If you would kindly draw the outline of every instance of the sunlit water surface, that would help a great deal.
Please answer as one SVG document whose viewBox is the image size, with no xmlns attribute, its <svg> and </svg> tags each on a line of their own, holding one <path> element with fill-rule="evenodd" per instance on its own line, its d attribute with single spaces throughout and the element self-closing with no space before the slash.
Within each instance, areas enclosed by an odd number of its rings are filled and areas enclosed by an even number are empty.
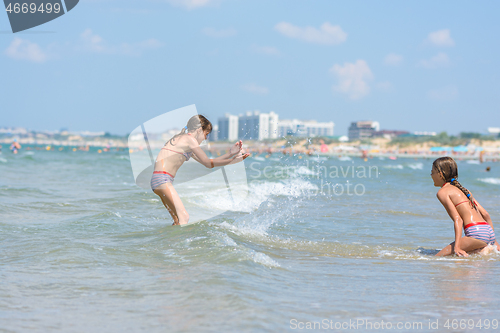
<svg viewBox="0 0 500 333">
<path fill-rule="evenodd" d="M 423 322 L 422 331 L 451 331 L 443 327 L 447 319 L 500 319 L 499 294 L 500 255 L 436 258 L 432 255 L 453 240 L 453 225 L 434 195 L 437 191 L 429 177 L 432 160 L 341 160 L 337 158 L 286 156 L 253 156 L 245 161 L 249 190 L 248 199 L 237 205 L 219 198 L 216 192 L 205 191 L 203 183 L 188 186 L 181 194 L 187 210 L 193 213 L 216 207 L 228 211 L 221 215 L 186 227 L 172 227 L 170 216 L 155 194 L 135 186 L 128 155 L 122 152 L 22 151 L 16 156 L 4 149 L 0 158 L 0 330 L 7 332 L 48 331 L 83 332 L 99 331 L 106 332 L 142 331 L 149 332 L 218 332 L 295 331 L 300 323 L 364 321 L 379 322 Z M 500 163 L 488 163 L 492 170 L 487 173 L 483 165 L 459 161 L 460 180 L 490 213 L 496 223 L 500 218 Z M 430 330 L 427 323 L 439 320 L 439 330 Z"/>
</svg>

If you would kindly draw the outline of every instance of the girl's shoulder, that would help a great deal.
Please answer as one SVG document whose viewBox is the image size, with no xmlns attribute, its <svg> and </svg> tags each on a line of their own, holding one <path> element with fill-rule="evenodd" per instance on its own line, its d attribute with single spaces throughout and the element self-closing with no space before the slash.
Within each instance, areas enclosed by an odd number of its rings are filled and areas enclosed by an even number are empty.
<svg viewBox="0 0 500 333">
<path fill-rule="evenodd" d="M 437 195 L 439 197 L 450 196 L 450 197 L 455 195 L 456 194 L 460 194 L 462 193 L 459 189 L 454 186 L 444 186 L 438 190 Z"/>
</svg>

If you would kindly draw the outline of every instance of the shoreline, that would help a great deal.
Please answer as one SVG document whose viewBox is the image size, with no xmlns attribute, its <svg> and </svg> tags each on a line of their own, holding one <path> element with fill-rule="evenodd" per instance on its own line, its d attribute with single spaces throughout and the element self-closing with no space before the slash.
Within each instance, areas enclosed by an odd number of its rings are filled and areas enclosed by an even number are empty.
<svg viewBox="0 0 500 333">
<path fill-rule="evenodd" d="M 450 156 L 458 160 L 500 161 L 500 140 L 485 142 L 472 142 L 467 146 L 470 150 L 457 152 L 450 147 L 442 146 L 446 148 L 441 151 L 430 151 L 435 146 L 430 142 L 410 144 L 400 147 L 396 145 L 391 145 L 390 141 L 383 142 L 379 140 L 365 145 L 355 142 L 323 144 L 306 144 L 311 141 L 302 139 L 292 143 L 286 140 L 280 140 L 272 142 L 246 141 L 242 147 L 254 156 L 279 154 L 288 155 L 304 155 L 314 157 L 340 158 L 344 157 L 366 159 L 375 158 L 400 159 L 431 159 L 443 156 Z M 89 151 L 89 148 L 102 150 L 102 152 L 113 151 L 129 152 L 140 151 L 148 148 L 140 143 L 130 145 L 124 140 L 109 139 L 104 141 L 98 140 L 78 141 L 41 139 L 17 139 L 21 146 L 30 146 L 20 150 L 57 150 L 62 151 L 65 146 L 75 151 Z M 228 142 L 209 142 L 201 146 L 211 152 L 214 156 L 224 153 L 232 144 Z M 3 147 L 3 152 L 10 152 L 9 146 L 13 139 L 1 139 L 0 143 Z M 165 143 L 161 141 L 150 141 L 152 149 L 159 149 Z"/>
</svg>

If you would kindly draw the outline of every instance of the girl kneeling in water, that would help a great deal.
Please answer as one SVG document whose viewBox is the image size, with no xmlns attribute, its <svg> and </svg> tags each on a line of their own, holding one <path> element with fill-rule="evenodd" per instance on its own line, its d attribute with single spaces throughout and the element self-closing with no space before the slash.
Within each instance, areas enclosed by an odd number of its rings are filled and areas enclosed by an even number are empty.
<svg viewBox="0 0 500 333">
<path fill-rule="evenodd" d="M 200 143 L 207 138 L 212 129 L 212 125 L 208 119 L 201 115 L 196 115 L 191 117 L 187 124 L 180 133 L 176 135 L 166 143 L 159 153 L 155 163 L 154 172 L 151 181 L 151 187 L 154 193 L 158 195 L 171 215 L 174 221 L 173 225 L 178 225 L 187 224 L 189 220 L 189 215 L 185 209 L 183 204 L 173 185 L 174 178 L 178 169 L 191 157 L 208 168 L 212 168 L 237 163 L 242 161 L 250 155 L 242 153 L 242 141 L 237 142 L 230 148 L 228 153 L 217 158 L 210 159 L 200 147 Z"/>
<path fill-rule="evenodd" d="M 469 191 L 458 182 L 458 170 L 456 162 L 450 157 L 442 157 L 435 160 L 432 167 L 431 176 L 434 182 L 434 186 L 442 188 L 437 192 L 437 197 L 447 211 L 450 217 L 454 221 L 455 237 L 455 241 L 444 248 L 435 256 L 443 256 L 450 255 L 454 253 L 459 256 L 468 256 L 468 253 L 481 251 L 482 255 L 492 248 L 486 246 L 493 245 L 500 251 L 500 246 L 496 240 L 492 223 L 490 216 L 486 210 L 475 200 Z M 465 237 L 462 237 L 462 228 L 464 229 Z"/>
</svg>

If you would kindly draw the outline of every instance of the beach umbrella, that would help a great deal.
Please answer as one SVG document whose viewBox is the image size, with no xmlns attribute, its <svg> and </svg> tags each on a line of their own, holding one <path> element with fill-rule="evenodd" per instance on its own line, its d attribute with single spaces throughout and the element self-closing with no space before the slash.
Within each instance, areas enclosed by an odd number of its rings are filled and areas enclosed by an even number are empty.
<svg viewBox="0 0 500 333">
<path fill-rule="evenodd" d="M 438 152 L 447 151 L 451 151 L 452 148 L 450 147 L 431 147 L 430 150 L 432 152 Z"/>
<path fill-rule="evenodd" d="M 469 149 L 465 146 L 457 146 L 453 148 L 453 151 L 456 152 L 468 152 Z"/>
</svg>

